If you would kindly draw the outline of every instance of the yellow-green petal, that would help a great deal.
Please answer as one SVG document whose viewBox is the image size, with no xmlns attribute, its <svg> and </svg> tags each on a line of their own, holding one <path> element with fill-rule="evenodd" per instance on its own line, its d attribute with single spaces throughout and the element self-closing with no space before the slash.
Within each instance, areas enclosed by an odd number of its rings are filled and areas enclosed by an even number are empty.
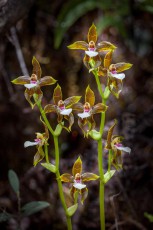
<svg viewBox="0 0 153 230">
<path fill-rule="evenodd" d="M 78 157 L 78 158 L 75 162 L 72 169 L 72 174 L 74 177 L 77 173 L 81 174 L 82 170 L 82 161 L 80 157 Z"/>
<path fill-rule="evenodd" d="M 88 44 L 84 41 L 77 41 L 72 44 L 68 46 L 66 46 L 70 49 L 77 49 L 84 50 L 88 50 Z"/>
<path fill-rule="evenodd" d="M 99 179 L 99 176 L 93 173 L 90 173 L 89 172 L 82 174 L 82 176 L 81 177 L 83 182 L 88 181 L 95 180 Z"/>
<path fill-rule="evenodd" d="M 73 176 L 72 175 L 68 173 L 65 173 L 60 176 L 60 179 L 62 182 L 66 182 L 73 183 Z"/>
<path fill-rule="evenodd" d="M 32 73 L 36 75 L 38 79 L 38 81 L 41 77 L 42 71 L 40 65 L 38 61 L 34 56 L 32 60 L 33 69 Z"/>
<path fill-rule="evenodd" d="M 89 27 L 88 36 L 88 44 L 91 40 L 92 41 L 95 43 L 97 42 L 97 34 L 96 25 L 95 27 L 94 22 L 90 28 Z"/>
<path fill-rule="evenodd" d="M 89 85 L 88 85 L 86 89 L 85 96 L 85 102 L 87 102 L 91 105 L 89 106 L 93 106 L 95 102 L 95 97 L 94 93 L 91 89 Z"/>
</svg>

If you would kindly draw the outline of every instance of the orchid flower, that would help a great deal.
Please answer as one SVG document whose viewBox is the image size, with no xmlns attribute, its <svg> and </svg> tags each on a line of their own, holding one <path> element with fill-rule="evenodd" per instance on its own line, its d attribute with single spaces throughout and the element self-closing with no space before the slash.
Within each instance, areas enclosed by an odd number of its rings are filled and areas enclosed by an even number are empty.
<svg viewBox="0 0 153 230">
<path fill-rule="evenodd" d="M 79 41 L 75 42 L 67 47 L 70 49 L 77 49 L 84 50 L 85 52 L 85 56 L 83 60 L 86 67 L 89 69 L 91 68 L 89 62 L 92 60 L 90 59 L 94 60 L 95 64 L 94 68 L 97 68 L 101 63 L 101 58 L 99 54 L 99 53 L 103 51 L 107 51 L 116 49 L 116 47 L 112 44 L 110 42 L 104 41 L 97 44 L 97 30 L 95 25 L 93 23 L 92 25 L 89 29 L 87 37 L 88 43 L 84 41 Z"/>
<path fill-rule="evenodd" d="M 88 190 L 85 183 L 84 185 L 84 181 L 85 182 L 93 180 L 97 180 L 99 177 L 98 175 L 91 173 L 87 172 L 82 174 L 82 161 L 80 157 L 78 157 L 78 158 L 75 162 L 72 169 L 72 175 L 68 173 L 65 173 L 60 176 L 61 181 L 63 182 L 72 183 L 72 186 L 70 190 L 70 195 L 71 195 L 73 199 L 77 190 L 81 196 L 81 199 L 82 205 L 88 194 Z"/>
<path fill-rule="evenodd" d="M 62 98 L 62 91 L 60 86 L 58 84 L 57 86 L 54 90 L 53 98 L 54 102 L 54 104 L 50 104 L 46 105 L 44 109 L 45 113 L 48 113 L 53 112 L 57 113 L 58 117 L 58 123 L 61 123 L 63 119 L 63 117 L 69 121 L 69 129 L 70 131 L 72 124 L 73 126 L 74 121 L 74 117 L 72 113 L 72 105 L 73 105 L 79 101 L 81 97 L 79 96 L 73 96 L 68 98 L 64 100 Z"/>
<path fill-rule="evenodd" d="M 48 145 L 47 140 L 48 142 L 49 137 L 49 133 L 47 127 L 43 121 L 42 121 L 44 125 L 45 129 L 45 133 L 41 133 L 37 132 L 36 135 L 36 140 L 35 138 L 33 142 L 29 141 L 26 141 L 24 144 L 24 146 L 25 148 L 31 146 L 36 146 L 37 150 L 36 154 L 35 154 L 33 163 L 35 167 L 45 156 L 45 152 L 44 154 L 43 146 Z"/>
<path fill-rule="evenodd" d="M 33 69 L 31 77 L 29 76 L 21 76 L 13 80 L 12 83 L 20 85 L 24 85 L 26 89 L 25 92 L 25 97 L 26 99 L 30 104 L 32 108 L 35 106 L 35 103 L 32 102 L 31 99 L 34 94 L 38 95 L 37 96 L 37 100 L 41 100 L 43 96 L 43 92 L 41 91 L 41 87 L 43 86 L 55 84 L 56 82 L 56 81 L 53 77 L 49 76 L 44 76 L 46 77 L 41 78 L 42 71 L 39 63 L 35 57 L 33 57 L 32 61 Z"/>
<path fill-rule="evenodd" d="M 125 152 L 130 153 L 131 151 L 132 150 L 128 147 L 123 146 L 122 142 L 123 138 L 123 137 L 116 135 L 113 136 L 113 131 L 117 123 L 115 119 L 115 121 L 114 124 L 111 126 L 108 132 L 107 138 L 107 142 L 105 148 L 105 149 L 110 150 L 112 150 L 113 154 L 112 157 L 111 162 L 114 166 L 116 169 L 121 168 L 122 168 L 122 152 Z"/>
<path fill-rule="evenodd" d="M 101 76 L 107 76 L 108 78 L 107 84 L 109 89 L 112 93 L 112 94 L 118 98 L 123 86 L 122 81 L 125 77 L 125 74 L 120 72 L 130 69 L 132 66 L 132 64 L 123 62 L 115 64 L 111 64 L 113 51 L 109 51 L 105 56 L 104 61 L 104 67 L 100 66 L 98 69 L 98 75 Z"/>
<path fill-rule="evenodd" d="M 73 106 L 73 109 L 78 111 L 82 113 L 78 113 L 78 118 L 79 116 L 78 123 L 79 126 L 82 130 L 84 134 L 85 132 L 84 127 L 88 122 L 89 128 L 90 126 L 89 131 L 91 131 L 96 125 L 95 121 L 93 117 L 94 114 L 105 112 L 107 110 L 107 106 L 101 103 L 94 105 L 95 101 L 95 97 L 94 92 L 90 89 L 89 85 L 86 89 L 85 96 L 85 102 L 84 106 L 82 103 L 77 103 L 77 104 Z"/>
</svg>

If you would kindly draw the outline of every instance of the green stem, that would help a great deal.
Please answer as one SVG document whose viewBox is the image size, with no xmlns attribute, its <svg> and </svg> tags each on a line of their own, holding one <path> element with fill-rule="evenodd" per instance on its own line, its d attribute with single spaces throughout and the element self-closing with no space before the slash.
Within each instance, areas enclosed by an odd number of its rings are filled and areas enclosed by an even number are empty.
<svg viewBox="0 0 153 230">
<path fill-rule="evenodd" d="M 63 191 L 62 184 L 61 180 L 60 180 L 59 163 L 59 153 L 58 138 L 54 133 L 54 132 L 50 124 L 42 107 L 40 101 L 36 100 L 35 96 L 34 94 L 34 99 L 39 109 L 45 123 L 47 127 L 52 135 L 54 140 L 55 152 L 55 161 L 56 171 L 56 175 L 58 187 L 60 199 L 66 216 L 67 225 L 67 229 L 69 230 L 73 230 L 72 229 L 71 217 L 67 215 L 67 208 Z M 49 162 L 48 155 L 48 149 L 46 150 L 47 147 L 45 147 L 46 162 L 48 163 Z"/>
<path fill-rule="evenodd" d="M 48 147 L 46 143 L 44 146 L 45 150 L 45 154 L 46 162 L 49 163 L 48 151 Z"/>
<path fill-rule="evenodd" d="M 43 109 L 41 105 L 41 103 L 38 99 L 37 101 L 34 94 L 33 97 L 39 109 L 45 123 L 47 127 L 53 136 L 54 134 L 54 132 L 49 122 Z"/>
<path fill-rule="evenodd" d="M 70 218 L 67 214 L 67 208 L 64 195 L 62 185 L 62 183 L 60 179 L 59 164 L 59 153 L 58 138 L 57 136 L 53 136 L 54 140 L 55 152 L 55 163 L 57 171 L 56 170 L 56 175 L 58 187 L 60 199 L 66 215 L 67 227 L 68 230 L 72 230 L 72 229 L 71 216 Z"/>
<path fill-rule="evenodd" d="M 96 142 L 98 142 L 98 164 L 100 180 L 99 193 L 100 212 L 100 222 L 101 230 L 105 230 L 105 215 L 104 198 L 104 178 L 103 161 L 103 151 L 102 140 L 100 139 Z M 99 77 L 96 70 L 94 70 L 93 73 L 94 74 L 98 89 L 100 95 L 102 99 L 102 103 L 105 105 L 106 104 L 106 100 L 105 100 L 101 85 L 99 78 Z M 105 120 L 105 113 L 104 111 L 101 115 L 100 130 L 99 130 L 102 137 L 104 128 Z"/>
<path fill-rule="evenodd" d="M 108 163 L 108 172 L 110 172 L 111 166 L 111 162 L 112 154 L 112 150 L 109 150 Z"/>
</svg>

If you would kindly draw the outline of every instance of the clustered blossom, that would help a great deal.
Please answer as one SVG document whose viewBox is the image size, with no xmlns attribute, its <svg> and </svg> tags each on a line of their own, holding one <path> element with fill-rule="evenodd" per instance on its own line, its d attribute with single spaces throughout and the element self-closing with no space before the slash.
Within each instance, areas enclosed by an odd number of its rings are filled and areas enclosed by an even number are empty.
<svg viewBox="0 0 153 230">
<path fill-rule="evenodd" d="M 122 81 L 125 77 L 125 74 L 120 72 L 130 69 L 128 68 L 131 68 L 132 64 L 128 63 L 122 62 L 115 64 L 111 64 L 112 59 L 113 51 L 110 51 L 105 55 L 104 60 L 104 66 L 99 66 L 98 71 L 98 75 L 103 77 L 107 77 L 107 84 L 109 89 L 112 94 L 118 98 L 120 93 L 122 90 L 122 85 L 123 87 Z"/>
<path fill-rule="evenodd" d="M 105 149 L 110 150 L 112 150 L 111 163 L 116 169 L 121 169 L 122 167 L 122 152 L 125 152 L 130 153 L 131 151 L 132 150 L 128 147 L 123 146 L 122 142 L 123 138 L 123 137 L 117 135 L 113 135 L 113 131 L 117 123 L 116 124 L 116 119 L 114 123 L 112 126 L 111 126 L 108 132 L 107 138 L 107 142 L 105 148 Z"/>
<path fill-rule="evenodd" d="M 89 29 L 87 37 L 88 43 L 84 41 L 77 41 L 67 47 L 70 49 L 77 49 L 84 50 L 85 52 L 85 56 L 83 60 L 86 67 L 89 69 L 91 68 L 90 64 L 89 64 L 91 60 L 94 60 L 95 64 L 94 67 L 96 68 L 100 65 L 102 61 L 100 56 L 100 52 L 112 50 L 116 49 L 116 45 L 115 47 L 112 43 L 105 41 L 99 42 L 97 45 L 97 32 L 96 27 L 93 23 L 92 25 Z"/>
<path fill-rule="evenodd" d="M 94 93 L 91 89 L 89 85 L 86 89 L 85 94 L 85 102 L 84 104 L 80 103 L 75 104 L 73 107 L 73 109 L 78 111 L 82 113 L 78 113 L 78 118 L 79 116 L 78 123 L 79 127 L 81 128 L 84 134 L 88 131 L 88 132 L 96 127 L 96 123 L 93 117 L 94 114 L 105 112 L 107 110 L 107 106 L 101 103 L 94 105 L 95 103 L 95 97 Z M 89 129 L 86 132 L 85 128 L 85 125 L 88 124 Z"/>
<path fill-rule="evenodd" d="M 36 97 L 37 95 L 37 100 L 41 101 L 41 100 L 43 96 L 43 92 L 41 91 L 41 87 L 43 86 L 55 84 L 56 82 L 56 81 L 53 77 L 49 76 L 44 76 L 46 77 L 41 78 L 42 72 L 40 65 L 38 61 L 35 57 L 33 57 L 32 62 L 33 68 L 32 75 L 30 76 L 21 76 L 13 80 L 12 83 L 20 85 L 24 85 L 26 89 L 24 94 L 26 99 L 30 104 L 32 108 L 35 106 L 35 102 L 34 104 L 31 99 L 35 93 Z"/>
<path fill-rule="evenodd" d="M 81 97 L 79 96 L 73 96 L 68 98 L 64 100 L 63 101 L 62 95 L 62 91 L 60 86 L 58 84 L 54 91 L 53 98 L 54 104 L 50 104 L 46 105 L 44 109 L 45 113 L 49 113 L 53 112 L 57 113 L 58 117 L 58 123 L 61 123 L 63 119 L 63 117 L 69 121 L 69 129 L 70 131 L 72 124 L 73 126 L 74 121 L 74 117 L 72 113 L 72 109 L 71 107 L 80 100 Z"/>
<path fill-rule="evenodd" d="M 68 173 L 65 173 L 60 176 L 61 181 L 63 182 L 72 183 L 72 186 L 70 190 L 70 194 L 74 200 L 75 196 L 75 193 L 78 192 L 80 194 L 81 198 L 82 205 L 83 203 L 86 198 L 88 194 L 88 190 L 85 183 L 84 185 L 84 181 L 85 182 L 93 180 L 97 180 L 99 177 L 99 176 L 93 173 L 91 173 L 87 172 L 82 174 L 82 161 L 80 157 L 78 157 L 78 158 L 75 162 L 72 169 L 72 175 Z"/>
</svg>

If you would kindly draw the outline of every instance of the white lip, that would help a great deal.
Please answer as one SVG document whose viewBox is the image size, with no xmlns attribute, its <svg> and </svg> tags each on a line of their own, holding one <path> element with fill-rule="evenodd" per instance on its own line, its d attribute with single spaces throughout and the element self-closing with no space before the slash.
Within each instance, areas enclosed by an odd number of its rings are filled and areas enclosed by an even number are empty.
<svg viewBox="0 0 153 230">
<path fill-rule="evenodd" d="M 118 79 L 123 80 L 125 78 L 125 74 L 123 73 L 118 74 L 114 74 L 110 72 L 110 76 L 111 76 Z"/>
<path fill-rule="evenodd" d="M 84 118 L 90 117 L 90 113 L 88 112 L 82 112 L 84 113 L 79 113 L 78 116 L 83 119 Z"/>
<path fill-rule="evenodd" d="M 25 149 L 26 147 L 38 145 L 38 144 L 39 143 L 35 142 L 26 141 L 24 144 Z"/>
<path fill-rule="evenodd" d="M 85 51 L 86 54 L 91 57 L 94 57 L 98 55 L 98 52 L 94 51 Z"/>
<path fill-rule="evenodd" d="M 38 85 L 36 84 L 38 83 L 32 83 L 28 84 L 24 84 L 25 87 L 29 89 L 33 88 Z"/>
<path fill-rule="evenodd" d="M 86 185 L 84 184 L 78 183 L 74 183 L 73 186 L 78 189 L 80 190 L 86 187 Z"/>
<path fill-rule="evenodd" d="M 60 112 L 61 115 L 68 115 L 69 116 L 72 111 L 71 107 L 70 109 L 65 109 L 61 111 Z"/>
<path fill-rule="evenodd" d="M 132 150 L 128 147 L 122 147 L 124 146 L 120 147 L 122 146 L 119 147 L 115 145 L 115 147 L 119 150 L 120 150 L 130 153 L 131 151 Z"/>
</svg>

